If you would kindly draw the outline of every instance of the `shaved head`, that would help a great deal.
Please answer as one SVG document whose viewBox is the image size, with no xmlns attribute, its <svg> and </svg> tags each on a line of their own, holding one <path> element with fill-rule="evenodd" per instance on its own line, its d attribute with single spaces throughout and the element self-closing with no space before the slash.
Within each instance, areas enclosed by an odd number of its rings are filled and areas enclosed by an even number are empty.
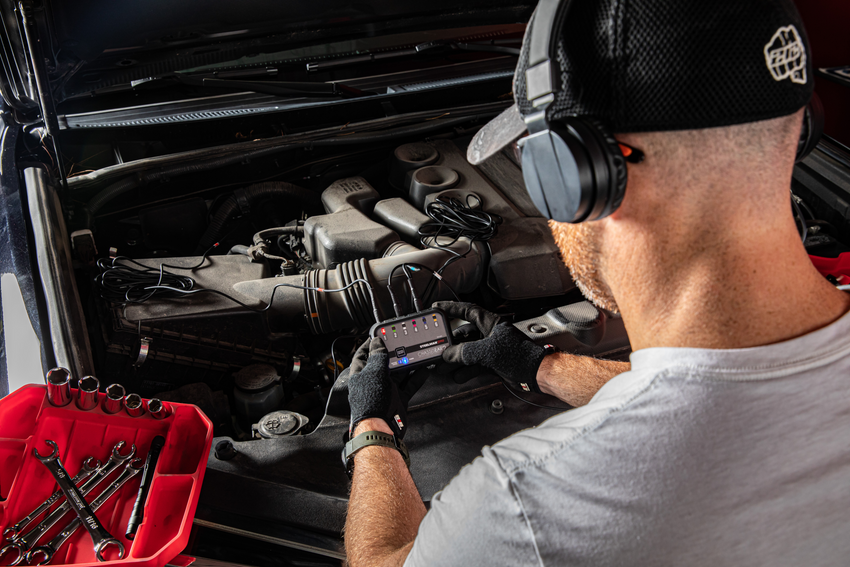
<svg viewBox="0 0 850 567">
<path fill-rule="evenodd" d="M 792 115 L 764 121 L 710 129 L 616 135 L 617 139 L 641 149 L 646 155 L 646 162 L 629 167 L 629 180 L 623 204 L 612 216 L 599 221 L 577 224 L 550 222 L 550 227 L 563 259 L 582 293 L 597 306 L 613 312 L 619 312 L 616 296 L 621 286 L 642 283 L 620 276 L 619 281 L 612 281 L 612 271 L 605 265 L 615 254 L 622 258 L 624 249 L 633 248 L 630 255 L 648 254 L 642 261 L 655 262 L 654 254 L 664 254 L 664 238 L 673 239 L 695 253 L 707 253 L 713 245 L 720 251 L 724 240 L 745 222 L 784 218 L 790 214 L 788 182 L 775 183 L 774 179 L 790 178 L 799 135 L 802 110 Z M 638 246 L 636 241 L 623 242 L 611 225 L 618 222 L 640 227 L 657 246 Z"/>
</svg>

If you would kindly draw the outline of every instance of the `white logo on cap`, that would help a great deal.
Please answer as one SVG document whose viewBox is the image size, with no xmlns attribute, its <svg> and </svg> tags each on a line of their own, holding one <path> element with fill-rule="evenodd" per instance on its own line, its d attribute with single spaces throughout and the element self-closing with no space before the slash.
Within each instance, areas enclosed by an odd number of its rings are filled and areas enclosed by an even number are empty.
<svg viewBox="0 0 850 567">
<path fill-rule="evenodd" d="M 792 82 L 805 85 L 807 81 L 806 70 L 806 52 L 795 25 L 789 25 L 778 29 L 764 49 L 766 64 L 775 81 L 781 81 L 790 77 Z"/>
</svg>

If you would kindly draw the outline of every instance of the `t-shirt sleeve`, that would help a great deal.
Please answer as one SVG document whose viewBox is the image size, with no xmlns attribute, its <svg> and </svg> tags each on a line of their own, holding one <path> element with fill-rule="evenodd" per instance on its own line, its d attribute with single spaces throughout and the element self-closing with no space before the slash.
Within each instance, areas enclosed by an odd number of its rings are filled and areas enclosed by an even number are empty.
<svg viewBox="0 0 850 567">
<path fill-rule="evenodd" d="M 533 534 L 527 522 L 520 502 L 517 498 L 510 480 L 489 448 L 485 448 L 482 455 L 465 468 L 439 493 L 432 498 L 431 507 L 420 526 L 414 545 L 405 563 L 405 567 L 473 566 L 477 565 L 522 567 L 541 564 L 536 548 Z"/>
</svg>

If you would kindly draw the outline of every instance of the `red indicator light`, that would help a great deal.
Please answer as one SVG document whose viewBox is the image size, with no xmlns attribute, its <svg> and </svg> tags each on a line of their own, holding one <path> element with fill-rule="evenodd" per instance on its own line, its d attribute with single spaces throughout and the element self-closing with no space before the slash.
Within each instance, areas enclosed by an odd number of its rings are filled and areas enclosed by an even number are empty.
<svg viewBox="0 0 850 567">
<path fill-rule="evenodd" d="M 417 325 L 416 324 L 416 322 L 414 319 L 412 322 L 413 326 Z"/>
<path fill-rule="evenodd" d="M 382 334 L 386 335 L 386 331 L 385 328 L 382 328 L 381 330 Z"/>
</svg>

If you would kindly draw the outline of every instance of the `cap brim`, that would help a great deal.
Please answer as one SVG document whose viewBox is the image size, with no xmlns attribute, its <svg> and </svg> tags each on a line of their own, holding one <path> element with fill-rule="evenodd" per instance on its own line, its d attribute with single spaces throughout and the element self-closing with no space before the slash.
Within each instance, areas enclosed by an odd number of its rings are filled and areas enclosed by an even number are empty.
<svg viewBox="0 0 850 567">
<path fill-rule="evenodd" d="M 519 113 L 518 106 L 514 104 L 484 126 L 474 137 L 467 150 L 467 160 L 474 165 L 478 165 L 523 135 L 527 129 L 526 125 Z"/>
</svg>

